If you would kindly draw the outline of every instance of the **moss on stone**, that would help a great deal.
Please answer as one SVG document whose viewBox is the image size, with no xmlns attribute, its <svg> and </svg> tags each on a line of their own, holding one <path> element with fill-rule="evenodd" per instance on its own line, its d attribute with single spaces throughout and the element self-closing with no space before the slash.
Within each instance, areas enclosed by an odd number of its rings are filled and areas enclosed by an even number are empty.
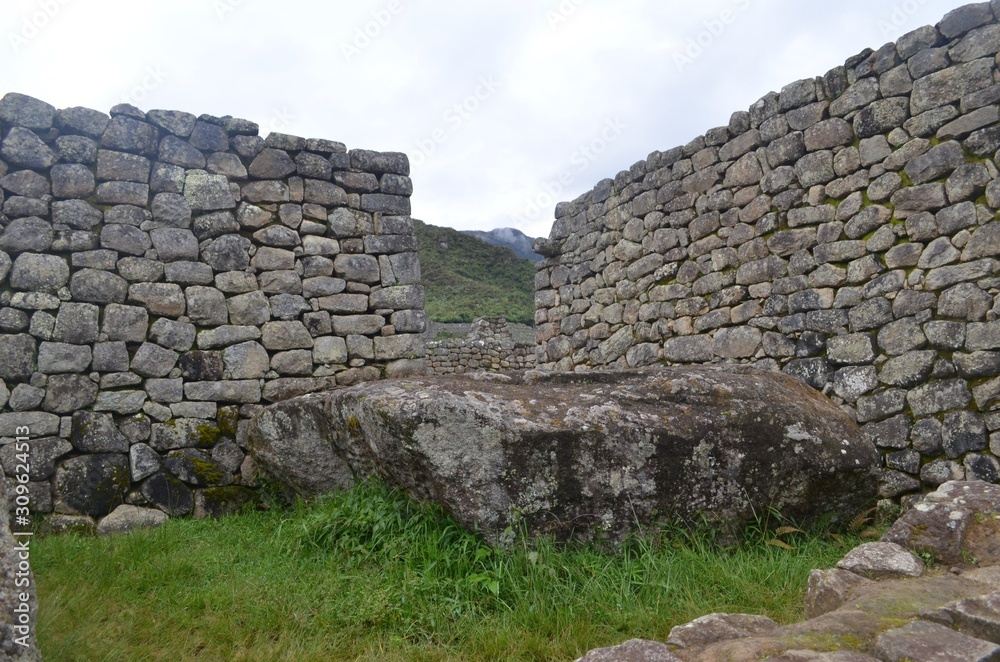
<svg viewBox="0 0 1000 662">
<path fill-rule="evenodd" d="M 208 485 L 221 482 L 224 478 L 226 473 L 219 465 L 212 461 L 195 457 L 188 457 L 187 459 L 190 463 L 193 475 L 199 483 Z"/>
<path fill-rule="evenodd" d="M 218 411 L 217 421 L 220 432 L 227 436 L 235 438 L 238 430 L 239 416 L 239 411 L 237 407 L 220 407 Z"/>
</svg>

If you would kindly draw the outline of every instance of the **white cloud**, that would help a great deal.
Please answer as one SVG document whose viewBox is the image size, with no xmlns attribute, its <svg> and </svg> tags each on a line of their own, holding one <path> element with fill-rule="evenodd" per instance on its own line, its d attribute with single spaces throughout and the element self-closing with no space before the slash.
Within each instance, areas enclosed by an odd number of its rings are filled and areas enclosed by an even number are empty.
<svg viewBox="0 0 1000 662">
<path fill-rule="evenodd" d="M 876 48 L 910 30 L 938 20 L 963 0 L 845 0 L 835 3 L 805 3 L 793 0 L 620 0 L 550 0 L 516 3 L 493 0 L 369 0 L 362 2 L 321 2 L 317 0 L 175 0 L 153 3 L 116 0 L 8 0 L 0 24 L 5 63 L 0 90 L 28 93 L 61 107 L 82 105 L 106 110 L 126 96 L 143 109 L 160 108 L 245 117 L 267 129 L 342 141 L 350 147 L 409 152 L 414 159 L 414 214 L 432 224 L 479 230 L 512 224 L 532 236 L 548 234 L 554 201 L 528 220 L 529 205 L 553 197 L 568 200 L 654 151 L 685 143 L 710 128 L 728 123 L 731 113 L 799 78 L 820 75 L 866 47 Z M 475 95 L 480 80 L 491 75 L 503 84 L 457 122 L 450 109 Z M 600 138 L 607 121 L 617 119 L 627 126 L 592 157 L 581 157 L 577 150 Z M 425 159 L 418 152 L 437 128 L 445 132 Z M 682 68 L 675 61 L 694 42 L 702 51 Z"/>
</svg>

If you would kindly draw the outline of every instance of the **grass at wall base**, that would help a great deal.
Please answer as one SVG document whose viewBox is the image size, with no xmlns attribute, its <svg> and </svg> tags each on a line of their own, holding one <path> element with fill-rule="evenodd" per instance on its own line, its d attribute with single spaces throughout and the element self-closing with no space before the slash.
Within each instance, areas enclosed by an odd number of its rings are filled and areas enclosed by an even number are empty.
<svg viewBox="0 0 1000 662">
<path fill-rule="evenodd" d="M 53 536 L 37 540 L 32 559 L 39 595 L 38 643 L 46 661 L 65 660 L 568 660 L 596 647 L 616 644 L 631 637 L 665 640 L 671 627 L 712 611 L 762 613 L 784 623 L 800 619 L 808 570 L 831 566 L 860 541 L 858 535 L 786 531 L 780 538 L 761 525 L 749 530 L 745 542 L 725 548 L 715 542 L 712 532 L 675 529 L 657 538 L 635 538 L 613 557 L 587 547 L 559 548 L 550 542 L 520 543 L 507 552 L 495 551 L 461 529 L 437 509 L 418 505 L 380 485 L 363 485 L 339 495 L 288 508 L 246 512 L 219 520 L 172 520 L 161 528 L 108 538 Z"/>
</svg>

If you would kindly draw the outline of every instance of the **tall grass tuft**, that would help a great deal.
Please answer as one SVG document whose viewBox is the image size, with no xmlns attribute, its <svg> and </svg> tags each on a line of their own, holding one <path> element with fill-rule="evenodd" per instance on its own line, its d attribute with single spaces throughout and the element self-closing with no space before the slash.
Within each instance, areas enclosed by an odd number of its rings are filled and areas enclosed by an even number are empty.
<svg viewBox="0 0 1000 662">
<path fill-rule="evenodd" d="M 174 520 L 159 529 L 99 540 L 66 536 L 39 540 L 33 558 L 40 596 L 39 639 L 45 659 L 352 660 L 560 660 L 575 658 L 590 648 L 615 644 L 633 636 L 664 640 L 671 627 L 712 611 L 762 613 L 784 623 L 800 618 L 806 578 L 811 567 L 829 567 L 860 540 L 856 535 L 755 526 L 738 545 L 721 546 L 711 529 L 672 527 L 656 535 L 634 536 L 613 556 L 589 546 L 564 546 L 547 539 L 518 538 L 514 548 L 498 551 L 459 527 L 438 507 L 417 503 L 379 484 L 366 485 L 284 511 L 251 512 L 217 521 Z"/>
</svg>

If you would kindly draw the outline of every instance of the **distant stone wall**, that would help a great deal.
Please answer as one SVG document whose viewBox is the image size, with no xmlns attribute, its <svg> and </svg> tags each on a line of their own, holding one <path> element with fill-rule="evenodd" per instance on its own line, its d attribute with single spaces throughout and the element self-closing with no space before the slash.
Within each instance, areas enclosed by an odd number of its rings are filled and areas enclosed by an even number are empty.
<svg viewBox="0 0 1000 662">
<path fill-rule="evenodd" d="M 949 13 L 936 27 L 922 27 L 875 51 L 866 50 L 823 76 L 791 83 L 682 147 L 655 153 L 575 200 L 558 205 L 550 237 L 536 242 L 536 250 L 546 256 L 536 276 L 536 315 L 539 368 L 564 371 L 665 363 L 751 363 L 795 375 L 826 393 L 850 412 L 884 453 L 883 496 L 893 497 L 962 477 L 1000 480 L 1000 229 L 996 214 L 1000 206 L 1000 91 L 997 53 L 1000 48 L 1000 2 L 969 5 Z"/>
<path fill-rule="evenodd" d="M 521 345 L 514 342 L 506 318 L 477 318 L 474 322 L 467 338 L 429 342 L 426 346 L 426 362 L 429 370 L 435 374 L 458 374 L 480 370 L 503 371 L 532 369 L 535 365 L 535 349 L 533 345 Z"/>
<path fill-rule="evenodd" d="M 346 149 L 342 143 L 271 133 L 265 140 L 251 121 L 118 106 L 109 115 L 84 108 L 56 109 L 43 101 L 12 93 L 0 100 L 0 403 L 0 461 L 9 475 L 15 471 L 14 437 L 31 437 L 31 510 L 100 518 L 122 502 L 158 508 L 171 515 L 214 514 L 247 500 L 254 471 L 241 446 L 242 424 L 264 404 L 338 384 L 349 384 L 423 369 L 424 296 L 410 217 L 409 163 L 405 154 Z"/>
</svg>

